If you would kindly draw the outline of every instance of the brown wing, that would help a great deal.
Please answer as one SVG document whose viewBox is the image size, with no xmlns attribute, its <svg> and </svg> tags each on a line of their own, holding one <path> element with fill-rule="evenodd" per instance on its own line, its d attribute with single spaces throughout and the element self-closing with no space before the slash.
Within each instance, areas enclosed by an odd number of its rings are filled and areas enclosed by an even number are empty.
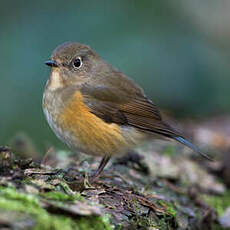
<svg viewBox="0 0 230 230">
<path fill-rule="evenodd" d="M 169 137 L 178 136 L 179 134 L 163 121 L 160 113 L 156 106 L 141 93 L 135 94 L 130 95 L 129 92 L 123 91 L 118 91 L 112 87 L 108 88 L 99 86 L 93 87 L 86 85 L 80 90 L 84 96 L 84 100 L 85 104 L 89 107 L 92 113 L 93 113 L 105 121 L 111 123 L 115 123 L 123 125 L 129 125 L 137 128 L 145 132 L 152 132 L 163 135 Z"/>
</svg>

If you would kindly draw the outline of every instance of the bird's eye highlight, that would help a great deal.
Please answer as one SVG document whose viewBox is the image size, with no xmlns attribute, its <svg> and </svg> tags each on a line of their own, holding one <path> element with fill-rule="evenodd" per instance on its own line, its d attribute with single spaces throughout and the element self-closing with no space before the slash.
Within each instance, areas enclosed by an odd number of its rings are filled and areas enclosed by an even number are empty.
<svg viewBox="0 0 230 230">
<path fill-rule="evenodd" d="M 82 59 L 79 57 L 78 57 L 74 60 L 73 65 L 74 67 L 79 69 L 82 65 Z"/>
</svg>

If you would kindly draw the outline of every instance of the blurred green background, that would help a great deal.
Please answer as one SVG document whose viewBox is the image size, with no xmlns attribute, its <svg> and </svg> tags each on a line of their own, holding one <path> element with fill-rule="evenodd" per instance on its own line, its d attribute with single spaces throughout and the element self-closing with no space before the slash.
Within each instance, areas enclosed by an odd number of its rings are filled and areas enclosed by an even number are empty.
<svg viewBox="0 0 230 230">
<path fill-rule="evenodd" d="M 162 108 L 172 112 L 175 118 L 194 118 L 209 117 L 215 114 L 227 113 L 230 109 L 230 74 L 229 58 L 230 54 L 230 14 L 230 1 L 167 0 L 163 1 L 152 1 L 148 0 L 136 1 L 132 0 L 100 1 L 79 1 L 75 0 L 63 1 L 58 0 L 42 1 L 20 0 L 22 1 L 1 1 L 0 16 L 0 87 L 0 145 L 7 144 L 11 137 L 21 130 L 27 133 L 41 149 L 48 143 L 61 145 L 48 126 L 43 114 L 41 104 L 43 90 L 49 74 L 49 68 L 43 64 L 49 57 L 53 49 L 62 42 L 69 41 L 76 41 L 90 45 L 102 57 L 138 82 L 145 90 L 146 94 L 158 105 Z"/>
</svg>

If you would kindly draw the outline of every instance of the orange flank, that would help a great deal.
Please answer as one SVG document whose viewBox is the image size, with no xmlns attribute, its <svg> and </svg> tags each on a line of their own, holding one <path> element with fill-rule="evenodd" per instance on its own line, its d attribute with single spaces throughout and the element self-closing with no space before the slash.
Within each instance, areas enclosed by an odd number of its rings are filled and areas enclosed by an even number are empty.
<svg viewBox="0 0 230 230">
<path fill-rule="evenodd" d="M 109 124 L 105 122 L 92 113 L 90 112 L 89 108 L 85 105 L 83 101 L 83 97 L 80 91 L 77 91 L 71 99 L 67 103 L 64 109 L 59 118 L 61 122 L 63 130 L 67 130 L 72 135 L 73 135 L 76 142 L 79 146 L 77 147 L 81 148 L 87 152 L 90 152 L 95 155 L 113 155 L 117 153 L 122 151 L 123 148 L 126 149 L 128 145 L 125 140 L 122 134 L 121 128 L 117 124 L 113 123 Z"/>
</svg>

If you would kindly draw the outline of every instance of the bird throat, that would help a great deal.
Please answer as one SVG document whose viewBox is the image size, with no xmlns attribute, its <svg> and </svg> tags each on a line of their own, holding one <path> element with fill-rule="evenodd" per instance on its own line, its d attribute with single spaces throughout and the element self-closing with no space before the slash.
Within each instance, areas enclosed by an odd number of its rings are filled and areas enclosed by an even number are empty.
<svg viewBox="0 0 230 230">
<path fill-rule="evenodd" d="M 60 73 L 60 70 L 57 68 L 53 68 L 51 71 L 49 80 L 48 80 L 47 84 L 47 88 L 51 90 L 54 90 L 59 89 L 63 87 L 64 87 L 64 83 Z"/>
</svg>

